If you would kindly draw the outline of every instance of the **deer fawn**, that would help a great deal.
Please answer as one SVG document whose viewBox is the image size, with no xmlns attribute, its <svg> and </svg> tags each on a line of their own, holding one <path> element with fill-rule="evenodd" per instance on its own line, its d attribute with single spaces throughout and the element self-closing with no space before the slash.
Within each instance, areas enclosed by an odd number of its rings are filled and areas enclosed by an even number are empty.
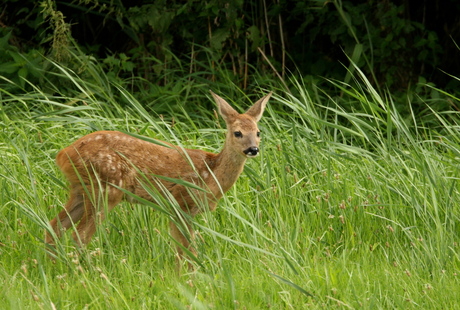
<svg viewBox="0 0 460 310">
<path fill-rule="evenodd" d="M 193 216 L 203 211 L 202 205 L 207 205 L 211 210 L 215 209 L 217 202 L 231 187 L 235 183 L 242 171 L 247 158 L 257 157 L 259 151 L 260 133 L 257 124 L 272 93 L 270 93 L 259 100 L 244 114 L 239 114 L 222 98 L 211 92 L 217 104 L 218 110 L 226 123 L 228 131 L 223 149 L 219 154 L 179 147 L 166 142 L 151 143 L 117 131 L 99 131 L 86 135 L 59 152 L 55 160 L 70 184 L 70 197 L 63 210 L 49 223 L 57 238 L 76 223 L 76 230 L 73 234 L 74 240 L 80 245 L 89 243 L 96 229 L 96 225 L 105 218 L 105 211 L 109 211 L 123 200 L 132 200 L 127 191 L 145 200 L 155 201 L 145 186 L 146 182 L 164 196 L 167 190 L 184 212 Z M 184 248 L 196 256 L 196 251 L 193 246 L 194 233 L 190 223 L 182 218 L 181 222 L 185 223 L 186 230 L 178 226 L 176 221 L 170 221 L 171 236 L 178 242 L 177 248 L 179 256 L 184 255 Z M 204 190 L 198 190 L 179 184 L 171 179 L 178 179 L 195 184 Z M 46 243 L 54 245 L 54 236 L 48 231 L 46 235 Z M 96 197 L 105 197 L 106 208 L 99 205 Z"/>
</svg>

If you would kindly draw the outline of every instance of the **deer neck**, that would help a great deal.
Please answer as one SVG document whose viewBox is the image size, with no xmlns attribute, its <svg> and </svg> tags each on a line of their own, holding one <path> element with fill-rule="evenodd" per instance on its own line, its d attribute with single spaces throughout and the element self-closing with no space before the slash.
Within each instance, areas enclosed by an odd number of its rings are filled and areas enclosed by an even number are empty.
<svg viewBox="0 0 460 310">
<path fill-rule="evenodd" d="M 243 170 L 246 161 L 246 157 L 242 156 L 242 155 L 235 152 L 225 144 L 224 147 L 220 153 L 216 157 L 215 165 L 213 171 L 216 178 L 219 182 L 221 189 L 223 193 L 227 192 L 237 180 Z"/>
</svg>

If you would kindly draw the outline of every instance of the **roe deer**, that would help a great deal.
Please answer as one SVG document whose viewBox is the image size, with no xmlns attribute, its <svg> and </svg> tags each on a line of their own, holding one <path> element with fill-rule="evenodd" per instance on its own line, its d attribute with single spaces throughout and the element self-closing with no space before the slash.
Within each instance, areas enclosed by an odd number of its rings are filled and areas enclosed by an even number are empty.
<svg viewBox="0 0 460 310">
<path fill-rule="evenodd" d="M 225 121 L 228 130 L 222 151 L 218 154 L 179 147 L 166 142 L 151 143 L 117 131 L 99 131 L 86 135 L 59 152 L 56 158 L 56 162 L 70 184 L 70 197 L 63 210 L 49 224 L 58 238 L 75 223 L 77 226 L 72 238 L 80 245 L 87 244 L 95 232 L 97 224 L 105 218 L 104 211 L 110 211 L 123 200 L 127 200 L 131 198 L 126 191 L 149 201 L 154 201 L 151 195 L 145 187 L 146 179 L 164 196 L 167 190 L 184 212 L 193 216 L 203 211 L 200 204 L 209 206 L 210 210 L 214 209 L 218 201 L 231 187 L 235 183 L 242 171 L 247 158 L 257 157 L 259 151 L 260 133 L 257 124 L 272 93 L 271 92 L 259 100 L 244 114 L 239 114 L 222 98 L 211 92 L 217 104 L 219 113 Z M 196 251 L 193 246 L 194 233 L 190 223 L 181 217 L 180 222 L 185 222 L 185 230 L 177 226 L 177 221 L 170 221 L 171 236 L 178 242 L 177 250 L 180 257 L 184 255 L 183 248 L 195 255 Z M 195 190 L 171 180 L 178 179 L 200 186 L 204 191 Z M 46 234 L 46 243 L 54 245 L 54 237 L 49 230 Z M 97 201 L 97 197 L 106 197 L 106 210 Z"/>
</svg>

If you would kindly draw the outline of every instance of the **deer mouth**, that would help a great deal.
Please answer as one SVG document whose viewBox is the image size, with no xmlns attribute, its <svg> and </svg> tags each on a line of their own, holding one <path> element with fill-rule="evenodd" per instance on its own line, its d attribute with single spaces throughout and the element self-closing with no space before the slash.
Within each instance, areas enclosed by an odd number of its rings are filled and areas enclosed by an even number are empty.
<svg viewBox="0 0 460 310">
<path fill-rule="evenodd" d="M 258 156 L 259 152 L 259 148 L 257 147 L 251 147 L 243 151 L 244 154 L 248 157 L 249 157 L 249 158 Z"/>
</svg>

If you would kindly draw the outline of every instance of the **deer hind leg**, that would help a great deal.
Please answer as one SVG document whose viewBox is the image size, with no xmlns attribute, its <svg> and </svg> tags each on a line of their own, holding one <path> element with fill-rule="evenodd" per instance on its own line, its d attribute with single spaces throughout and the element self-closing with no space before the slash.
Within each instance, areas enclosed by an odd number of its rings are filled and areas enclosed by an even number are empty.
<svg viewBox="0 0 460 310">
<path fill-rule="evenodd" d="M 108 186 L 105 190 L 93 190 L 91 199 L 85 195 L 84 204 L 84 212 L 79 223 L 78 224 L 76 230 L 73 234 L 74 240 L 80 245 L 88 244 L 91 240 L 96 230 L 96 228 L 105 218 L 107 212 L 113 209 L 116 205 L 120 203 L 123 197 L 123 192 L 113 187 Z"/>
<path fill-rule="evenodd" d="M 72 188 L 70 197 L 64 208 L 54 219 L 50 221 L 50 225 L 54 232 L 57 238 L 60 238 L 66 230 L 78 223 L 76 230 L 73 234 L 73 239 L 80 245 L 89 243 L 96 229 L 96 224 L 100 223 L 105 218 L 104 206 L 107 205 L 109 210 L 116 206 L 122 199 L 124 193 L 112 187 L 109 187 L 108 197 L 105 199 L 99 195 L 105 191 L 91 190 L 92 198 L 88 197 L 87 192 L 83 186 L 79 185 Z M 45 241 L 47 244 L 54 245 L 55 241 L 53 235 L 47 231 Z M 93 202 L 97 202 L 98 209 Z"/>
<path fill-rule="evenodd" d="M 54 232 L 57 238 L 60 238 L 64 232 L 81 219 L 85 212 L 84 205 L 84 197 L 82 193 L 75 187 L 71 192 L 70 197 L 64 208 L 54 219 L 50 221 L 50 225 Z M 46 234 L 45 242 L 52 245 L 56 243 L 55 242 L 53 235 L 47 231 Z"/>
</svg>

